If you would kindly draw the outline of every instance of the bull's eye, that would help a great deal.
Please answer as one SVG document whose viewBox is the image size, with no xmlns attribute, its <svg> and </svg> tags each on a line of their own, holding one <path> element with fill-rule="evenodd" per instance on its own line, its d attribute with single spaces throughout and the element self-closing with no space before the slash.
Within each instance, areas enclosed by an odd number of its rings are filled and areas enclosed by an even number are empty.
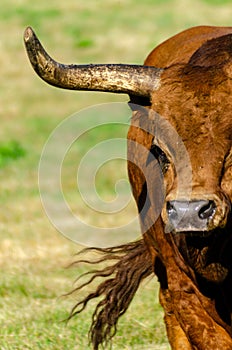
<svg viewBox="0 0 232 350">
<path fill-rule="evenodd" d="M 162 149 L 156 145 L 152 145 L 151 149 L 150 150 L 151 155 L 157 159 L 163 173 L 164 175 L 167 172 L 170 162 L 167 157 L 163 150 Z"/>
</svg>

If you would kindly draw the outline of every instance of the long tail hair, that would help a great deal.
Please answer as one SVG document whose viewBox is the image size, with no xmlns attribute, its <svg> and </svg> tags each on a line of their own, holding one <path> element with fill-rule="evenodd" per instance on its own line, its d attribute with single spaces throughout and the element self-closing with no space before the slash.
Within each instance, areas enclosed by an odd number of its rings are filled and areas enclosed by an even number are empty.
<svg viewBox="0 0 232 350">
<path fill-rule="evenodd" d="M 92 317 L 92 323 L 89 332 L 89 338 L 94 350 L 98 350 L 100 345 L 107 344 L 115 334 L 117 330 L 117 322 L 120 316 L 124 314 L 128 308 L 142 280 L 152 274 L 153 272 L 150 254 L 143 239 L 132 243 L 104 249 L 98 248 L 88 248 L 81 251 L 81 253 L 91 251 L 95 251 L 101 254 L 101 257 L 94 261 L 81 259 L 74 263 L 83 263 L 96 264 L 104 262 L 111 263 L 109 266 L 86 273 L 81 276 L 90 275 L 89 281 L 83 283 L 76 288 L 72 292 L 78 291 L 92 283 L 97 277 L 103 277 L 104 281 L 100 283 L 96 289 L 86 297 L 75 305 L 72 310 L 69 319 L 83 311 L 87 305 L 89 301 L 95 298 L 102 297 L 97 305 Z"/>
</svg>

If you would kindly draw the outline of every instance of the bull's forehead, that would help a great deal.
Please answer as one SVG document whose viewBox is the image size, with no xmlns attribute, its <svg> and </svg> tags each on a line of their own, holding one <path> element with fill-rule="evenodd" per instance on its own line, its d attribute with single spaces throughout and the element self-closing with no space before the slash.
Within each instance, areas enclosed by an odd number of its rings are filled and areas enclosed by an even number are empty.
<svg viewBox="0 0 232 350">
<path fill-rule="evenodd" d="M 187 68 L 177 66 L 169 69 L 164 73 L 160 89 L 153 94 L 152 108 L 174 128 L 183 142 L 184 142 L 190 153 L 200 151 L 207 152 L 211 151 L 221 156 L 226 153 L 231 146 L 232 134 L 232 83 L 224 71 L 218 72 L 215 68 L 195 67 Z"/>
</svg>

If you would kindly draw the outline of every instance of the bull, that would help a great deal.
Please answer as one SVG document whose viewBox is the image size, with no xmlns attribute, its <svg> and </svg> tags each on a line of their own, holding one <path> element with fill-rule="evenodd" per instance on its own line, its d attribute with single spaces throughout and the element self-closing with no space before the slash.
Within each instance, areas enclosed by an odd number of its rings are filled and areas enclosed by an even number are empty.
<svg viewBox="0 0 232 350">
<path fill-rule="evenodd" d="M 93 315 L 90 336 L 94 350 L 98 349 L 101 344 L 110 340 L 115 333 L 118 319 L 127 309 L 142 280 L 150 275 L 155 274 L 160 282 L 160 302 L 164 310 L 164 319 L 170 344 L 173 350 L 193 350 L 232 349 L 232 253 L 232 217 L 231 213 L 232 191 L 232 123 L 231 115 L 232 101 L 232 27 L 199 26 L 184 31 L 167 40 L 152 51 L 142 65 L 65 65 L 55 62 L 45 51 L 31 28 L 26 28 L 24 40 L 31 63 L 38 75 L 49 84 L 66 89 L 103 91 L 129 94 L 133 114 L 128 134 L 128 173 L 133 193 L 138 209 L 143 234 L 141 240 L 116 247 L 97 250 L 103 254 L 99 260 L 112 262 L 106 268 L 95 271 L 91 280 L 98 276 L 104 276 L 105 280 L 92 293 L 76 304 L 70 317 L 82 311 L 90 299 L 102 297 Z M 189 162 L 181 161 L 185 158 L 176 135 L 180 138 L 188 157 Z M 162 116 L 162 121 L 157 124 L 158 116 Z M 161 208 L 157 215 L 157 209 L 161 204 Z"/>
</svg>

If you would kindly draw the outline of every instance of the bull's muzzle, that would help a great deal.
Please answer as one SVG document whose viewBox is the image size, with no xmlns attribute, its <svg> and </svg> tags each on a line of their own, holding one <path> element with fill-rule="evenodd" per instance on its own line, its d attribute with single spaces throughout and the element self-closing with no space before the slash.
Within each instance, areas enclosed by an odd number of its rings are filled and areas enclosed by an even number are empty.
<svg viewBox="0 0 232 350">
<path fill-rule="evenodd" d="M 167 211 L 167 215 L 169 223 L 169 231 L 183 232 L 202 231 L 209 231 L 210 223 L 213 219 L 216 211 L 216 205 L 214 201 L 210 200 L 204 200 L 182 201 L 175 200 L 167 202 Z"/>
</svg>

